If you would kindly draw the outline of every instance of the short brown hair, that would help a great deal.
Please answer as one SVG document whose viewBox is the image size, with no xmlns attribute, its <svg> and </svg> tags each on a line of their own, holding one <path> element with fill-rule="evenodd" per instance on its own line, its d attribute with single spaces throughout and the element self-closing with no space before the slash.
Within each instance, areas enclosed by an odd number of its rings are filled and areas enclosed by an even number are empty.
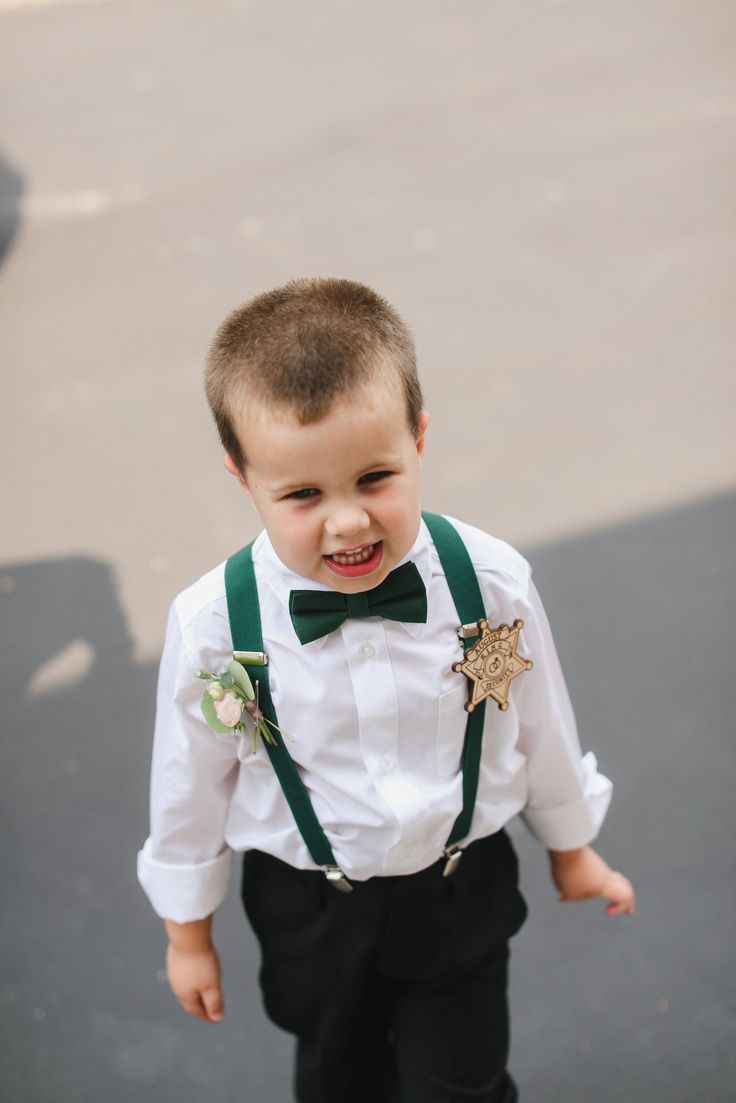
<svg viewBox="0 0 736 1103">
<path fill-rule="evenodd" d="M 218 328 L 206 360 L 205 391 L 223 446 L 242 473 L 246 460 L 235 428 L 233 415 L 245 400 L 282 408 L 295 414 L 301 424 L 316 422 L 328 413 L 337 397 L 346 396 L 380 372 L 398 379 L 405 398 L 409 429 L 417 435 L 423 400 L 417 374 L 414 344 L 411 332 L 392 306 L 377 293 L 357 282 L 344 279 L 313 279 L 296 279 L 281 287 L 261 294 L 235 309 Z"/>
</svg>

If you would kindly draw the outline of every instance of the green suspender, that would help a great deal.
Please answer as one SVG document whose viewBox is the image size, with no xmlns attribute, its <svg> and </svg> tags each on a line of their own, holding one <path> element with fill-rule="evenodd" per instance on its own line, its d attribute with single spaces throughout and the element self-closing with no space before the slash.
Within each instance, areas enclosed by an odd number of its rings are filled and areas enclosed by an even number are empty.
<svg viewBox="0 0 736 1103">
<path fill-rule="evenodd" d="M 456 529 L 442 516 L 424 512 L 422 516 L 428 528 L 441 562 L 461 626 L 470 626 L 485 616 L 484 603 L 470 556 Z M 478 788 L 485 710 L 484 700 L 468 716 L 462 758 L 463 782 L 463 806 L 454 824 L 445 846 L 445 852 L 448 858 L 445 874 L 451 873 L 460 855 L 456 843 L 469 833 Z M 473 633 L 469 630 L 467 637 L 462 636 L 464 650 L 470 645 Z M 476 623 L 475 637 L 479 634 Z"/>
<path fill-rule="evenodd" d="M 267 664 L 267 658 L 263 652 L 262 630 L 251 543 L 228 559 L 225 568 L 225 582 L 234 658 L 241 663 L 258 691 L 258 706 L 273 726 L 278 724 L 270 693 Z M 276 743 L 264 742 L 267 752 L 299 831 L 314 862 L 325 869 L 326 877 L 343 891 L 352 891 L 352 887 L 339 869 L 327 838 L 314 812 L 308 793 L 280 735 L 276 734 Z"/>
<path fill-rule="evenodd" d="M 269 689 L 267 659 L 264 654 L 259 604 L 250 544 L 228 559 L 225 569 L 225 582 L 234 658 L 241 663 L 259 692 L 259 707 L 271 724 L 278 725 Z M 317 819 L 305 786 L 281 738 L 277 735 L 275 744 L 263 742 L 299 831 L 315 864 L 323 867 L 328 879 L 341 891 L 351 891 L 351 886 L 337 865 L 332 849 Z M 464 647 L 469 646 L 473 625 L 484 616 L 484 606 L 474 569 L 466 548 L 453 526 L 438 514 L 422 513 L 439 556 L 461 624 L 468 628 L 468 638 L 462 640 Z M 446 875 L 454 870 L 461 853 L 456 844 L 469 833 L 477 792 L 481 755 L 485 702 L 480 702 L 468 716 L 462 758 L 463 782 L 463 807 L 454 824 L 445 846 L 447 861 L 444 871 Z"/>
</svg>

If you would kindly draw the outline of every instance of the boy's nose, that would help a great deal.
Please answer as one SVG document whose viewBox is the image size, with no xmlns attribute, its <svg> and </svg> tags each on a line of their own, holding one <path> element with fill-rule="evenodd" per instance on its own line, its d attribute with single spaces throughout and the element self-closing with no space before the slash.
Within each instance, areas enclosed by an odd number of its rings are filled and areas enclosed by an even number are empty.
<svg viewBox="0 0 736 1103">
<path fill-rule="evenodd" d="M 365 510 L 357 507 L 347 507 L 332 511 L 325 524 L 326 531 L 332 538 L 350 538 L 366 531 L 370 524 L 370 520 Z"/>
</svg>

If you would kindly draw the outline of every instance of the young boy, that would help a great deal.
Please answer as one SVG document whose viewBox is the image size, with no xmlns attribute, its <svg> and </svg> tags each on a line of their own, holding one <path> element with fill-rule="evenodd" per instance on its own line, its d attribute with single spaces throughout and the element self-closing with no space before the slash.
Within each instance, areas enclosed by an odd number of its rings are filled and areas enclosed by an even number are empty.
<svg viewBox="0 0 736 1103">
<path fill-rule="evenodd" d="M 208 358 L 205 388 L 226 453 L 225 466 L 250 496 L 266 528 L 252 545 L 181 593 L 172 606 L 160 674 L 152 775 L 151 833 L 139 856 L 139 878 L 169 934 L 167 965 L 171 988 L 185 1010 L 211 1023 L 223 1018 L 219 963 L 211 938 L 211 915 L 226 895 L 231 851 L 244 851 L 243 902 L 262 949 L 261 987 L 269 1017 L 298 1038 L 295 1095 L 299 1103 L 454 1103 L 463 1100 L 508 1103 L 518 1097 L 506 1067 L 508 1040 L 506 989 L 508 941 L 525 919 L 514 854 L 503 826 L 518 812 L 549 853 L 552 878 L 564 900 L 605 897 L 609 914 L 634 912 L 633 888 L 589 847 L 605 815 L 611 788 L 591 754 L 581 756 L 571 708 L 547 622 L 524 559 L 507 545 L 468 525 L 420 513 L 419 475 L 427 428 L 410 332 L 392 308 L 373 291 L 349 280 L 297 280 L 235 309 L 217 333 Z M 235 654 L 260 695 L 243 710 L 243 679 L 225 674 Z"/>
</svg>

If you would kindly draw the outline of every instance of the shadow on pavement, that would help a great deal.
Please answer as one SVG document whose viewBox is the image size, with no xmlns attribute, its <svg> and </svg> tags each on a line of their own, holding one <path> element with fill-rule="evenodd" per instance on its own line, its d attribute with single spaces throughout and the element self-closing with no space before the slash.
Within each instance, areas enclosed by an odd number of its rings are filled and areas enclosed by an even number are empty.
<svg viewBox="0 0 736 1103">
<path fill-rule="evenodd" d="M 0 152 L 0 265 L 2 264 L 14 241 L 20 225 L 20 203 L 24 188 L 23 183 L 23 178 Z"/>
<path fill-rule="evenodd" d="M 544 855 L 519 825 L 513 825 L 531 917 L 515 942 L 512 994 L 514 1032 L 513 1069 L 525 1098 L 536 1103 L 662 1099 L 727 1098 L 736 1074 L 732 1045 L 735 1012 L 730 950 L 733 909 L 733 682 L 736 497 L 726 497 L 529 553 L 552 623 L 578 715 L 582 741 L 616 783 L 614 804 L 598 846 L 635 881 L 640 909 L 633 920 L 606 918 L 599 903 L 560 906 L 546 875 Z M 78 558 L 0 567 L 0 648 L 3 696 L 4 861 L 2 1027 L 5 1041 L 0 1093 L 5 1103 L 137 1100 L 224 1103 L 240 1096 L 262 1103 L 283 1103 L 289 1096 L 291 1041 L 264 1022 L 256 987 L 257 955 L 233 894 L 217 917 L 217 939 L 223 960 L 228 1016 L 215 1028 L 188 1019 L 175 1005 L 163 981 L 164 934 L 135 881 L 135 853 L 145 833 L 155 668 L 131 661 L 131 644 L 108 565 Z"/>
<path fill-rule="evenodd" d="M 547 876 L 545 856 L 521 827 L 514 827 L 531 918 L 517 940 L 512 984 L 515 1030 L 514 1063 L 524 1098 L 540 1103 L 621 1100 L 676 1103 L 731 1098 L 736 1080 L 736 1060 L 731 1042 L 736 1026 L 736 986 L 731 962 L 734 904 L 734 788 L 736 691 L 734 685 L 736 566 L 736 496 L 725 496 L 551 547 L 528 551 L 553 627 L 576 710 L 582 745 L 596 753 L 602 770 L 615 781 L 612 806 L 597 845 L 607 859 L 631 878 L 637 890 L 637 913 L 634 919 L 605 917 L 598 902 L 560 906 Z"/>
<path fill-rule="evenodd" d="M 109 566 L 93 559 L 76 558 L 0 566 L 0 673 L 4 716 L 1 767 L 4 781 L 2 855 L 5 874 L 1 921 L 4 934 L 0 1020 L 5 1041 L 0 1066 L 0 1097 L 5 1103 L 88 1102 L 103 1095 L 109 1103 L 126 1100 L 230 1100 L 238 1083 L 264 1103 L 288 1096 L 290 1041 L 265 1024 L 255 992 L 257 962 L 253 940 L 233 899 L 218 914 L 217 931 L 222 950 L 229 1015 L 224 1023 L 209 1028 L 179 1011 L 164 982 L 164 931 L 138 886 L 134 859 L 147 831 L 149 766 L 156 668 L 133 663 L 131 642 Z"/>
</svg>

